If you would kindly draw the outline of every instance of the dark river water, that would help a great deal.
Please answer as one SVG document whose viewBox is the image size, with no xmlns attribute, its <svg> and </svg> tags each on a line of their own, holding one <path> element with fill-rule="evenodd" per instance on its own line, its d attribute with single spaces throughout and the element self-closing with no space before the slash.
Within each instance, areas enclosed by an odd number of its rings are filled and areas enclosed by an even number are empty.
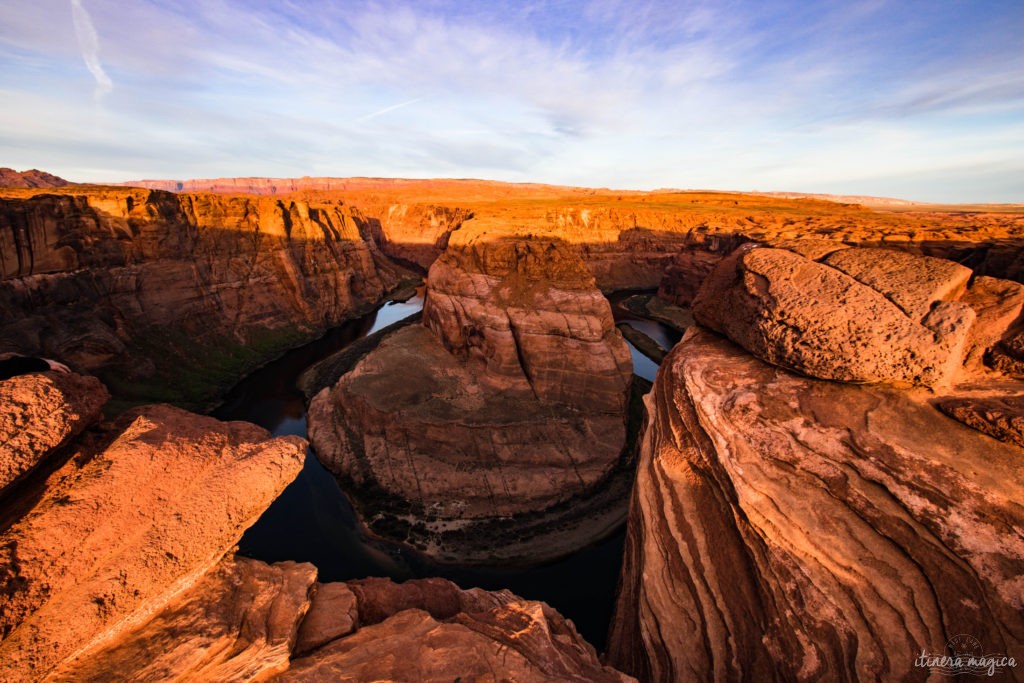
<svg viewBox="0 0 1024 683">
<path fill-rule="evenodd" d="M 440 566 L 399 546 L 368 542 L 360 533 L 353 509 L 331 474 L 307 451 L 305 464 L 299 475 L 244 535 L 239 544 L 239 554 L 269 562 L 289 560 L 313 563 L 319 569 L 319 580 L 326 583 L 381 575 L 398 581 L 440 575 L 464 588 L 507 589 L 525 598 L 545 601 L 573 621 L 582 635 L 600 651 L 604 648 L 622 559 L 624 528 L 606 540 L 556 562 L 527 569 Z M 221 420 L 244 420 L 258 424 L 276 435 L 306 435 L 305 399 L 294 383 L 306 368 L 352 342 L 422 309 L 422 298 L 418 296 L 404 303 L 389 303 L 374 312 L 337 327 L 318 340 L 290 352 L 259 369 L 236 385 L 213 415 Z M 625 321 L 670 349 L 680 335 L 660 324 L 636 317 L 617 305 L 613 307 L 617 321 Z M 635 373 L 653 381 L 658 366 L 631 346 Z"/>
</svg>

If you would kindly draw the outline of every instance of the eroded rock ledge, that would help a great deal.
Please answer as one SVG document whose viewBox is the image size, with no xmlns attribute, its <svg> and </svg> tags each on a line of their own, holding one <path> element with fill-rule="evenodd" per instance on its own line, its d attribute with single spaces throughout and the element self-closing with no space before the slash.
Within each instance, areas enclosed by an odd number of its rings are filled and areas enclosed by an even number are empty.
<svg viewBox="0 0 1024 683">
<path fill-rule="evenodd" d="M 271 565 L 233 555 L 233 547 L 242 533 L 298 473 L 304 458 L 305 442 L 295 437 L 271 438 L 264 429 L 245 423 L 223 423 L 166 406 L 147 406 L 128 412 L 114 424 L 98 422 L 98 410 L 108 395 L 94 378 L 43 373 L 0 382 L 0 396 L 13 396 L 28 418 L 0 423 L 0 443 L 12 444 L 35 461 L 53 459 L 57 440 L 65 459 L 50 473 L 43 472 L 6 490 L 0 526 L 0 679 L 23 681 L 188 680 L 445 680 L 483 676 L 529 681 L 632 681 L 601 662 L 571 624 L 544 603 L 524 600 L 505 591 L 462 590 L 445 580 L 431 579 L 398 584 L 382 578 L 320 585 L 313 565 L 289 562 Z M 57 420 L 48 423 L 43 408 L 52 410 Z M 68 423 L 71 413 L 80 414 L 81 423 Z"/>
<path fill-rule="evenodd" d="M 552 240 L 507 239 L 450 249 L 430 270 L 422 326 L 409 326 L 388 337 L 333 386 L 316 395 L 309 409 L 310 435 L 320 460 L 352 488 L 369 524 L 376 532 L 409 541 L 440 559 L 452 561 L 541 560 L 564 554 L 610 532 L 623 518 L 624 509 L 599 491 L 622 490 L 626 419 L 631 373 L 629 350 L 613 323 L 610 307 L 574 250 Z M 549 512 L 548 526 L 573 525 L 573 533 L 559 533 L 559 540 L 517 537 Z"/>
</svg>

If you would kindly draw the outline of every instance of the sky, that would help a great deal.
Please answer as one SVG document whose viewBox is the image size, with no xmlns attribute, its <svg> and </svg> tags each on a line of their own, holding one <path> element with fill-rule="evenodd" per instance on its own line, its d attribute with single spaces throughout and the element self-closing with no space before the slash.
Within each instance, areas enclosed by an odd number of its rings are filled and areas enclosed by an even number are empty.
<svg viewBox="0 0 1024 683">
<path fill-rule="evenodd" d="M 458 177 L 634 189 L 668 188 L 819 192 L 946 202 L 1024 202 L 1024 0 L 694 1 L 393 1 L 91 0 L 0 0 L 0 167 L 37 168 L 80 182 L 256 176 Z"/>
</svg>

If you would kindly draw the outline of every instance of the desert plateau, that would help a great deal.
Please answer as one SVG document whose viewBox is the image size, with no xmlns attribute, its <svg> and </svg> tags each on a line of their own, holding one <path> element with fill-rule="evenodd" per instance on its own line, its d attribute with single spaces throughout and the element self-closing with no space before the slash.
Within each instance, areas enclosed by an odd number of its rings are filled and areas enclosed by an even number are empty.
<svg viewBox="0 0 1024 683">
<path fill-rule="evenodd" d="M 1024 482 L 1020 461 L 1024 444 L 1024 210 L 972 211 L 926 206 L 895 211 L 832 200 L 702 192 L 629 192 L 463 181 L 400 180 L 291 181 L 209 181 L 207 191 L 78 185 L 0 189 L 4 353 L 58 359 L 73 371 L 22 374 L 3 381 L 3 670 L 5 679 L 99 680 L 115 670 L 143 680 L 194 679 L 399 680 L 467 675 L 525 680 L 913 678 L 915 656 L 961 631 L 1017 657 L 1024 631 Z M 501 589 L 498 567 L 521 578 L 608 544 L 619 597 L 605 584 L 606 613 L 565 603 L 588 633 L 608 627 L 600 654 L 554 606 Z M 350 499 L 348 541 L 287 500 L 316 485 L 325 508 Z M 565 579 L 556 573 L 538 590 L 556 604 Z M 237 383 L 246 375 L 285 387 L 269 392 Z M 497 590 L 456 586 L 476 572 Z M 391 307 L 410 316 L 373 325 Z"/>
</svg>

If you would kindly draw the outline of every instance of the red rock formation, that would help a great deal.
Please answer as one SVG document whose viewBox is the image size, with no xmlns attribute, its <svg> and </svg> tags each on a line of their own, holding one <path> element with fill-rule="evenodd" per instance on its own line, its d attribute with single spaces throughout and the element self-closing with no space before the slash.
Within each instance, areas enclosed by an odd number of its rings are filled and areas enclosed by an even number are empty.
<svg viewBox="0 0 1024 683">
<path fill-rule="evenodd" d="M 389 263 L 359 232 L 358 218 L 344 203 L 175 194 L 137 190 L 92 189 L 70 194 L 0 199 L 0 250 L 4 279 L 0 281 L 1 348 L 62 359 L 77 369 L 97 372 L 119 398 L 156 397 L 203 404 L 239 375 L 270 356 L 375 305 L 408 274 Z"/>
<path fill-rule="evenodd" d="M 393 680 L 439 680 L 441 676 L 486 673 L 505 680 L 630 680 L 599 662 L 595 652 L 558 613 L 541 603 L 522 600 L 506 591 L 461 590 L 446 580 L 432 579 L 395 584 L 385 578 L 320 585 L 313 565 L 286 562 L 273 565 L 229 555 L 239 535 L 297 473 L 303 460 L 305 442 L 294 437 L 269 440 L 266 431 L 244 423 L 222 423 L 165 406 L 150 406 L 122 416 L 115 425 L 102 425 L 71 443 L 75 456 L 46 479 L 15 490 L 0 519 L 0 680 L 26 680 L 266 680 L 276 675 L 303 680 L 340 671 L 358 681 L 377 671 L 389 671 Z M 47 452 L 65 429 L 48 426 L 44 407 L 53 411 L 53 424 L 64 424 L 83 405 L 82 423 L 92 423 L 106 392 L 91 377 L 35 375 L 21 378 L 8 406 L 33 417 L 17 420 L 14 432 L 0 435 L 22 450 Z"/>
<path fill-rule="evenodd" d="M 0 381 L 0 484 L 0 494 L 45 459 L 99 419 L 101 409 L 110 396 L 100 382 L 92 377 L 49 372 L 23 375 Z"/>
<path fill-rule="evenodd" d="M 355 597 L 358 627 L 293 662 L 291 668 L 276 680 L 289 681 L 381 680 L 410 681 L 494 680 L 539 681 L 625 681 L 633 679 L 599 663 L 595 651 L 578 636 L 573 625 L 544 603 L 523 600 L 508 592 L 462 591 L 447 581 L 432 579 L 396 585 L 384 579 L 348 583 L 347 587 Z M 310 614 L 317 610 L 317 596 Z"/>
<path fill-rule="evenodd" d="M 63 187 L 74 184 L 55 175 L 35 169 L 19 172 L 3 166 L 0 170 L 0 187 L 35 188 L 48 188 Z"/>
<path fill-rule="evenodd" d="M 648 680 L 924 680 L 928 672 L 914 664 L 922 652 L 947 654 L 946 643 L 956 634 L 971 634 L 985 650 L 1024 659 L 1024 507 L 1023 451 L 954 422 L 929 405 L 924 394 L 877 386 L 867 387 L 802 378 L 766 364 L 711 333 L 693 327 L 665 361 L 648 402 L 650 421 L 643 443 L 630 520 L 622 585 L 610 641 L 609 663 Z M 1007 674 L 1019 680 L 1019 668 Z"/>
<path fill-rule="evenodd" d="M 972 271 L 949 261 L 880 249 L 840 249 L 816 261 L 784 249 L 742 248 L 721 263 L 703 285 L 694 303 L 695 320 L 728 336 L 759 358 L 813 377 L 849 381 L 909 383 L 923 385 L 947 385 L 960 372 L 977 315 L 969 303 L 953 300 L 962 295 Z M 1008 325 L 1013 316 L 1000 314 L 987 321 L 994 326 L 998 319 Z"/>
<path fill-rule="evenodd" d="M 176 680 L 221 681 L 263 680 L 288 668 L 297 631 L 309 606 L 316 570 L 312 565 L 287 562 L 270 565 L 243 557 L 225 560 L 144 623 L 118 636 L 114 644 L 64 664 L 51 676 L 56 681 L 103 681 L 114 677 L 158 681 Z"/>
<path fill-rule="evenodd" d="M 435 537 L 451 532 L 477 538 L 479 560 L 517 556 L 516 532 L 526 520 L 503 524 L 510 543 L 494 543 L 494 532 L 478 530 L 502 518 L 518 514 L 543 515 L 576 496 L 592 496 L 619 464 L 625 441 L 625 410 L 631 374 L 629 351 L 612 321 L 610 308 L 574 251 L 544 239 L 479 243 L 460 251 L 449 250 L 430 270 L 423 326 L 406 327 L 386 339 L 333 386 L 314 397 L 309 410 L 310 435 L 319 458 L 344 481 L 355 484 L 354 496 L 373 509 L 364 511 L 369 519 L 382 510 L 395 519 L 410 510 L 421 520 L 409 533 L 420 536 L 418 544 L 435 555 L 468 553 L 472 543 L 458 543 L 442 552 Z M 579 518 L 592 517 L 593 528 L 546 548 L 538 538 L 533 560 L 564 553 L 608 532 L 619 517 L 608 510 L 596 511 L 580 503 Z"/>
<path fill-rule="evenodd" d="M 293 436 L 270 440 L 265 430 L 245 423 L 223 423 L 165 406 L 150 406 L 122 416 L 120 427 L 108 444 L 84 448 L 51 476 L 28 512 L 0 533 L 0 678 L 6 680 L 35 680 L 45 676 L 63 662 L 87 650 L 114 642 L 124 631 L 141 623 L 210 570 L 302 468 L 306 442 Z"/>
</svg>

